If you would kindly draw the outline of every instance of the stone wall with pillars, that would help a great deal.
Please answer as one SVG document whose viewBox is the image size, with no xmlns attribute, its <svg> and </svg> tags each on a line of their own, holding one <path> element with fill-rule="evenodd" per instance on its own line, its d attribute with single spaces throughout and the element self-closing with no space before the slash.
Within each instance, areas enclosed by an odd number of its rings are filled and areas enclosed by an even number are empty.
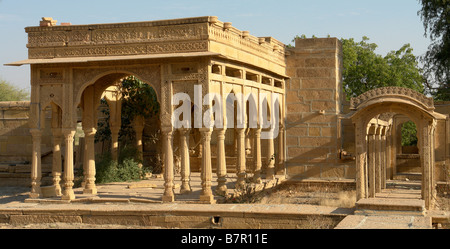
<svg viewBox="0 0 450 249">
<path fill-rule="evenodd" d="M 340 120 L 338 118 L 342 108 L 342 85 L 341 81 L 342 61 L 342 46 L 337 38 L 321 38 L 319 39 L 296 39 L 295 48 L 288 50 L 287 61 L 287 75 L 291 77 L 290 81 L 286 86 L 286 103 L 287 109 L 286 136 L 287 156 L 286 160 L 287 174 L 294 178 L 322 178 L 331 179 L 354 178 L 354 165 L 343 164 L 339 158 L 339 151 L 341 144 Z"/>
</svg>

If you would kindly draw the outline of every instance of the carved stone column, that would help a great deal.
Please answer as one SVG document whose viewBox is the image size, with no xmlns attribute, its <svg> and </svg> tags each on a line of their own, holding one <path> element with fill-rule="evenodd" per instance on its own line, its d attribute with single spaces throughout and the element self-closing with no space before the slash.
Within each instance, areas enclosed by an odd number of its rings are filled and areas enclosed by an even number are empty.
<svg viewBox="0 0 450 249">
<path fill-rule="evenodd" d="M 41 180 L 42 176 L 41 163 L 41 143 L 42 131 L 39 129 L 30 129 L 30 132 L 32 136 L 32 141 L 33 145 L 31 171 L 31 188 L 30 197 L 32 198 L 36 198 L 41 197 L 42 193 L 41 192 Z"/>
<path fill-rule="evenodd" d="M 53 154 L 52 169 L 53 185 L 55 189 L 55 192 L 57 196 L 61 196 L 62 194 L 62 190 L 60 184 L 62 172 L 62 157 L 61 146 L 63 138 L 62 137 L 61 129 L 59 128 L 54 128 L 53 130 L 52 128 L 53 144 Z"/>
<path fill-rule="evenodd" d="M 218 129 L 217 132 L 217 173 L 218 181 L 217 179 L 218 184 L 216 192 L 222 195 L 226 194 L 227 190 L 226 181 L 227 171 L 226 164 L 225 143 L 225 137 L 226 129 Z"/>
<path fill-rule="evenodd" d="M 277 167 L 276 172 L 283 173 L 284 173 L 284 125 L 280 123 L 279 125 L 278 144 L 277 164 Z"/>
<path fill-rule="evenodd" d="M 386 136 L 388 127 L 383 127 L 383 130 L 381 134 L 381 166 L 381 184 L 380 188 L 382 189 L 386 189 L 386 177 L 387 157 L 387 152 L 388 154 Z"/>
<path fill-rule="evenodd" d="M 355 124 L 355 130 L 356 159 L 356 201 L 366 198 L 366 190 L 367 192 L 366 186 L 367 184 L 365 174 L 365 169 L 367 153 L 366 129 L 361 121 Z"/>
<path fill-rule="evenodd" d="M 421 152 L 420 156 L 422 164 L 422 197 L 425 202 L 425 207 L 430 210 L 434 205 L 434 181 L 433 177 L 434 159 L 434 152 L 433 154 L 434 146 L 433 137 L 434 135 L 435 123 L 428 120 L 423 120 L 419 128 L 422 132 L 421 133 L 421 141 L 420 145 L 421 147 Z"/>
<path fill-rule="evenodd" d="M 163 128 L 162 131 L 163 142 L 164 164 L 164 178 L 165 182 L 164 184 L 165 190 L 162 199 L 163 202 L 174 202 L 174 193 L 173 189 L 174 183 L 173 184 L 174 176 L 173 151 L 173 132 L 171 127 L 167 128 Z"/>
<path fill-rule="evenodd" d="M 94 91 L 94 87 L 91 86 L 86 88 L 83 94 L 83 113 L 82 118 L 83 130 L 85 135 L 84 152 L 84 160 L 83 164 L 84 174 L 84 187 L 83 194 L 97 194 L 97 189 L 95 183 L 95 176 L 96 172 L 95 165 L 95 140 L 96 128 L 97 124 L 96 115 Z M 112 122 L 113 124 L 116 122 Z"/>
<path fill-rule="evenodd" d="M 274 140 L 272 139 L 267 139 L 267 162 L 266 175 L 266 179 L 270 179 L 268 180 L 274 179 L 275 167 L 275 159 L 274 144 Z"/>
<path fill-rule="evenodd" d="M 368 197 L 370 198 L 374 198 L 376 193 L 375 183 L 376 181 L 376 132 L 377 126 L 373 124 L 369 130 L 368 139 L 369 154 L 368 157 L 369 157 L 368 164 Z"/>
<path fill-rule="evenodd" d="M 254 128 L 254 146 L 253 150 L 254 170 L 254 174 L 253 179 L 255 183 L 260 183 L 262 182 L 261 177 L 262 164 L 261 151 L 261 130 L 260 128 L 256 128 L 255 130 Z"/>
<path fill-rule="evenodd" d="M 192 190 L 190 184 L 190 177 L 191 173 L 190 168 L 189 144 L 189 140 L 190 130 L 188 129 L 179 129 L 180 137 L 180 143 L 181 165 L 181 184 L 180 193 L 183 194 L 188 194 L 192 192 Z"/>
<path fill-rule="evenodd" d="M 84 128 L 85 140 L 85 158 L 84 162 L 85 166 L 84 169 L 86 170 L 85 174 L 85 183 L 83 193 L 86 194 L 97 194 L 97 189 L 95 183 L 96 178 L 95 177 L 96 173 L 95 162 L 95 139 L 96 129 L 91 127 L 91 128 Z"/>
<path fill-rule="evenodd" d="M 391 156 L 392 154 L 392 126 L 389 126 L 389 127 L 386 134 L 386 168 L 386 180 L 389 179 L 391 179 L 393 174 L 392 173 L 392 166 L 391 168 L 392 160 Z"/>
<path fill-rule="evenodd" d="M 251 149 L 250 136 L 250 129 L 247 129 L 245 133 L 245 147 L 246 155 L 250 155 L 251 153 L 252 147 Z"/>
<path fill-rule="evenodd" d="M 119 145 L 118 141 L 119 133 L 121 126 L 121 115 L 122 97 L 119 91 L 115 90 L 107 92 L 104 96 L 108 104 L 110 112 L 110 117 L 109 122 L 111 133 L 111 153 L 114 160 L 118 160 L 118 149 Z"/>
<path fill-rule="evenodd" d="M 200 197 L 200 201 L 208 203 L 214 203 L 214 197 L 211 189 L 212 183 L 212 176 L 211 153 L 211 144 L 210 146 L 212 129 L 208 128 L 199 128 L 202 135 L 203 153 L 201 169 L 201 173 L 202 189 Z"/>
<path fill-rule="evenodd" d="M 134 119 L 134 128 L 136 135 L 136 144 L 138 151 L 139 155 L 139 159 L 143 162 L 143 141 L 142 143 L 143 132 L 145 124 L 145 118 L 142 116 L 136 116 Z M 139 165 L 142 169 L 142 163 L 139 163 Z"/>
<path fill-rule="evenodd" d="M 380 193 L 382 188 L 381 187 L 382 179 L 381 181 L 382 175 L 382 144 L 381 139 L 383 127 L 379 125 L 376 130 L 375 143 L 375 183 L 376 193 Z"/>
<path fill-rule="evenodd" d="M 62 130 L 64 137 L 66 150 L 65 148 L 64 174 L 64 188 L 62 196 L 63 201 L 64 200 L 71 200 L 75 199 L 75 196 L 73 190 L 74 173 L 73 162 L 73 144 L 74 140 L 75 130 L 71 129 L 64 129 Z"/>
<path fill-rule="evenodd" d="M 237 175 L 237 179 L 236 188 L 240 188 L 244 186 L 245 185 L 246 171 L 246 162 L 245 141 L 245 130 L 244 128 L 235 129 L 237 130 L 237 169 L 236 171 Z"/>
<path fill-rule="evenodd" d="M 119 139 L 120 126 L 114 125 L 115 126 L 110 126 L 111 134 L 111 151 L 112 159 L 114 160 L 118 160 L 118 150 L 119 144 L 118 137 Z"/>
</svg>

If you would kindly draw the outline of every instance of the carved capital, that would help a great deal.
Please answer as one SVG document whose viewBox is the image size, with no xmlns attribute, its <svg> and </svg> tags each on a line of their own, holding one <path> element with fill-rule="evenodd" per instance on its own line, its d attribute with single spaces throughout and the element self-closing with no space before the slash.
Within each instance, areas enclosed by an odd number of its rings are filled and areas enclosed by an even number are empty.
<svg viewBox="0 0 450 249">
<path fill-rule="evenodd" d="M 33 138 L 33 139 L 37 139 L 35 138 L 40 139 L 42 136 L 42 130 L 40 129 L 30 129 L 30 132 Z"/>
</svg>

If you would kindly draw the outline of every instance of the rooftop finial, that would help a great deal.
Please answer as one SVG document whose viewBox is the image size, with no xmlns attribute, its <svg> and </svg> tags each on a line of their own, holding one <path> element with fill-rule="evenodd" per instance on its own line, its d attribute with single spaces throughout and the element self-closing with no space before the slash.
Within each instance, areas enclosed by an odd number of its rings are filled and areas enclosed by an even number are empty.
<svg viewBox="0 0 450 249">
<path fill-rule="evenodd" d="M 40 26 L 43 27 L 47 27 L 56 26 L 57 20 L 53 20 L 53 18 L 49 17 L 42 17 L 42 20 L 40 22 Z"/>
</svg>

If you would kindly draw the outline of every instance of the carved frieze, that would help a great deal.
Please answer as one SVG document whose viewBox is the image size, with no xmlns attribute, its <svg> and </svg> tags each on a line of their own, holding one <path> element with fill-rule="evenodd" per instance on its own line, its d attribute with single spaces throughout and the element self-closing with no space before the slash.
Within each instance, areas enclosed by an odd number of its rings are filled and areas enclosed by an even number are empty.
<svg viewBox="0 0 450 249">
<path fill-rule="evenodd" d="M 372 99 L 380 97 L 396 96 L 401 97 L 406 97 L 415 100 L 423 105 L 428 109 L 434 109 L 434 103 L 433 99 L 426 96 L 413 90 L 408 88 L 398 87 L 383 87 L 368 91 L 357 97 L 351 99 L 350 104 L 350 108 L 355 111 L 360 105 Z"/>
<path fill-rule="evenodd" d="M 207 51 L 208 47 L 208 41 L 187 41 L 185 42 L 169 42 L 146 44 L 131 44 L 115 45 L 85 46 L 67 47 L 45 48 L 29 48 L 29 59 L 59 58 L 76 57 L 86 57 L 109 56 L 137 55 L 167 53 L 198 52 Z"/>
<path fill-rule="evenodd" d="M 28 31 L 28 37 L 29 59 L 50 58 L 80 57 L 93 56 L 122 55 L 131 55 L 161 53 L 192 52 L 197 51 L 207 51 L 208 45 L 206 40 L 207 34 L 207 28 L 205 24 L 191 24 L 164 26 L 140 26 L 136 23 L 136 27 L 114 27 L 104 28 L 100 25 L 95 27 L 81 26 L 67 26 L 64 30 L 56 29 L 47 29 L 36 31 Z"/>
</svg>

